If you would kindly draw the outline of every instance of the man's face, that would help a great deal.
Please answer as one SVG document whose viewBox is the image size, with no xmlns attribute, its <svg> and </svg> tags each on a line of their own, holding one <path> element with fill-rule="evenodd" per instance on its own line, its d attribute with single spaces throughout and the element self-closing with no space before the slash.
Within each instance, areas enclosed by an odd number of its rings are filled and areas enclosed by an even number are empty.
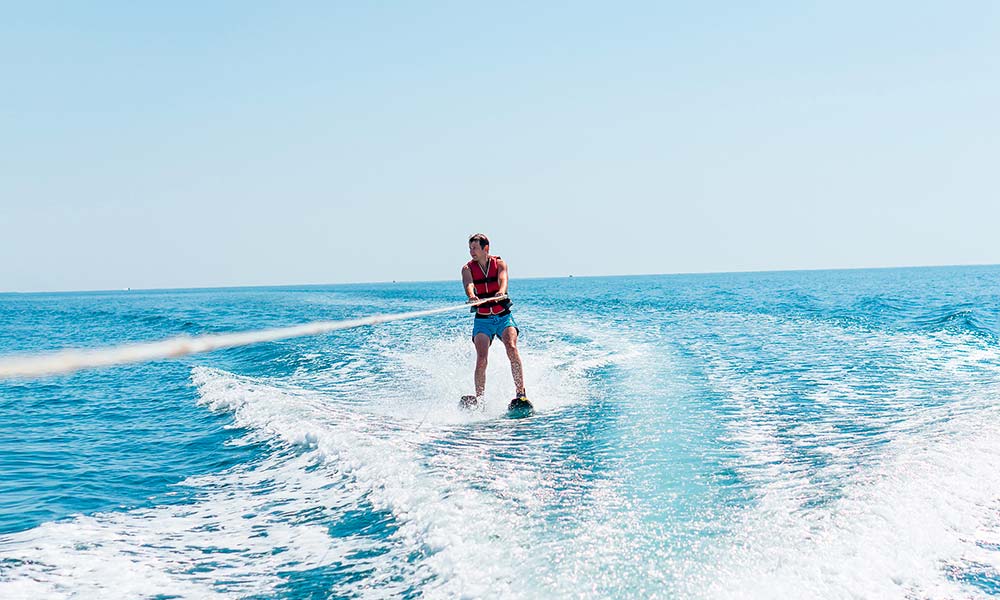
<svg viewBox="0 0 1000 600">
<path fill-rule="evenodd" d="M 478 241 L 474 241 L 469 243 L 469 248 L 471 257 L 475 260 L 480 261 L 485 259 L 488 255 L 488 250 L 489 246 L 487 244 L 486 248 L 481 248 Z"/>
</svg>

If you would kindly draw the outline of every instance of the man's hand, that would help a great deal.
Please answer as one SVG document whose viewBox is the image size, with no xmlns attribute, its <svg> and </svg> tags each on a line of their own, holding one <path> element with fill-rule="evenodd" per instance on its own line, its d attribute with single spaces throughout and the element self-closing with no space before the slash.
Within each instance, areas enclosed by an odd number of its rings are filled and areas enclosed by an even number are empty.
<svg viewBox="0 0 1000 600">
<path fill-rule="evenodd" d="M 479 298 L 475 296 L 471 296 L 467 301 L 467 304 L 472 304 L 479 301 Z"/>
</svg>

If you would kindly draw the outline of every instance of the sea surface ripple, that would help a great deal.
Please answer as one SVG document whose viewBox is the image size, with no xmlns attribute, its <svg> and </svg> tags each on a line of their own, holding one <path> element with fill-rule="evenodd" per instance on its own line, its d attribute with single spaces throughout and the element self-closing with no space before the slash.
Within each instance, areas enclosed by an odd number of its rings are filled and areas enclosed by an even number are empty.
<svg viewBox="0 0 1000 600">
<path fill-rule="evenodd" d="M 933 268 L 514 280 L 511 286 L 528 389 L 538 413 L 527 419 L 507 419 L 503 411 L 514 390 L 501 344 L 492 348 L 485 410 L 462 412 L 456 399 L 470 392 L 474 357 L 469 313 L 454 313 L 226 350 L 183 359 L 95 370 L 45 379 L 0 381 L 0 598 L 457 598 L 982 598 L 1000 596 L 1000 268 L 991 266 Z M 0 354 L 20 354 L 354 318 L 443 306 L 462 300 L 459 282 L 0 295 Z"/>
</svg>

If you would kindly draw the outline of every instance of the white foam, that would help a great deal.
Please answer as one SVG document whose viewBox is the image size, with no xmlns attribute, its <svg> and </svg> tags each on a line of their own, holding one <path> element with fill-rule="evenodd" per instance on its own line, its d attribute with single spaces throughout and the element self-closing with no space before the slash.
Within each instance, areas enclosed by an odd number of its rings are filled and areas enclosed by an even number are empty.
<svg viewBox="0 0 1000 600">
<path fill-rule="evenodd" d="M 528 559 L 535 522 L 523 511 L 534 503 L 533 492 L 543 487 L 544 474 L 530 467 L 530 462 L 489 471 L 490 490 L 469 486 L 460 475 L 464 469 L 483 474 L 488 458 L 476 453 L 440 454 L 428 457 L 419 451 L 419 445 L 434 440 L 432 428 L 415 431 L 397 421 L 346 406 L 319 406 L 271 388 L 266 401 L 253 397 L 262 390 L 217 372 L 199 370 L 194 374 L 205 400 L 213 407 L 232 411 L 238 424 L 263 431 L 269 436 L 291 442 L 311 439 L 319 453 L 348 478 L 349 486 L 370 501 L 376 510 L 390 511 L 398 528 L 392 539 L 400 545 L 391 562 L 401 563 L 406 556 L 425 555 L 424 559 L 413 566 L 416 571 L 408 581 L 430 577 L 431 581 L 422 593 L 446 596 L 515 596 L 516 567 Z M 370 582 L 346 584 L 341 593 L 361 593 Z"/>
<path fill-rule="evenodd" d="M 718 597 L 745 598 L 749 597 L 898 598 L 926 597 L 935 598 L 986 596 L 949 576 L 948 568 L 959 570 L 975 563 L 997 570 L 1000 565 L 997 554 L 978 542 L 998 538 L 996 501 L 1000 496 L 1000 457 L 996 452 L 1000 439 L 1000 428 L 996 427 L 997 409 L 985 414 L 967 415 L 926 431 L 919 437 L 908 436 L 894 441 L 883 462 L 854 478 L 844 489 L 843 498 L 822 510 L 785 512 L 763 506 L 747 520 L 741 533 L 742 552 L 730 562 L 722 561 L 721 577 L 710 593 Z"/>
<path fill-rule="evenodd" d="M 502 344 L 497 340 L 491 346 L 488 366 L 485 409 L 478 412 L 458 409 L 458 398 L 473 393 L 474 346 L 471 341 L 469 319 L 460 319 L 430 329 L 420 323 L 397 323 L 372 332 L 365 345 L 364 357 L 342 356 L 336 368 L 317 371 L 303 369 L 288 381 L 275 383 L 320 390 L 349 400 L 353 405 L 399 419 L 408 419 L 417 423 L 458 424 L 493 419 L 503 414 L 515 391 L 509 362 Z M 559 332 L 546 331 L 543 322 L 526 329 L 519 346 L 523 364 L 526 389 L 537 411 L 543 413 L 586 401 L 588 397 L 586 372 L 603 365 L 628 362 L 636 350 L 634 346 L 603 331 L 573 324 L 588 343 L 566 343 L 555 334 L 569 333 L 565 327 Z M 377 373 L 372 372 L 371 363 L 378 366 Z"/>
<path fill-rule="evenodd" d="M 997 424 L 1000 370 L 996 352 L 970 336 L 901 334 L 854 330 L 816 322 L 759 317 L 728 329 L 746 337 L 765 336 L 771 344 L 763 355 L 752 339 L 742 341 L 746 348 L 723 341 L 698 348 L 709 367 L 710 383 L 735 410 L 729 440 L 741 453 L 732 466 L 752 485 L 757 498 L 747 513 L 733 514 L 728 533 L 717 545 L 718 576 L 705 591 L 707 597 L 758 598 L 854 598 L 973 597 L 986 595 L 951 575 L 976 563 L 997 570 L 998 553 L 978 541 L 997 538 L 997 500 L 1000 496 L 1000 429 Z M 801 377 L 821 413 L 817 421 L 802 423 L 799 411 L 780 405 L 791 396 L 783 387 Z M 828 462 L 806 468 L 796 462 L 796 446 L 829 458 Z M 741 361 L 767 358 L 786 371 L 768 375 L 765 369 L 743 366 Z M 851 368 L 867 359 L 880 361 L 877 379 Z M 868 427 L 873 432 L 859 437 L 837 431 L 836 424 Z M 824 370 L 809 367 L 796 374 L 796 366 L 809 365 L 824 348 L 831 354 L 821 358 Z"/>
<path fill-rule="evenodd" d="M 529 513 L 542 507 L 555 488 L 538 448 L 521 447 L 510 432 L 519 424 L 481 430 L 475 443 L 439 444 L 454 436 L 457 390 L 451 390 L 450 371 L 472 348 L 444 339 L 421 352 L 394 346 L 389 338 L 383 350 L 375 353 L 381 370 L 363 367 L 361 357 L 347 357 L 337 375 L 326 381 L 306 373 L 298 379 L 325 383 L 314 392 L 285 381 L 248 378 L 200 367 L 191 374 L 206 407 L 233 414 L 234 426 L 249 430 L 242 443 L 266 443 L 274 449 L 261 460 L 223 472 L 191 478 L 182 484 L 197 490 L 194 503 L 77 517 L 17 534 L 5 540 L 5 556 L 24 562 L 5 567 L 0 589 L 2 597 L 61 597 L 79 595 L 126 598 L 168 592 L 184 597 L 232 597 L 276 593 L 284 579 L 276 574 L 344 564 L 375 569 L 378 575 L 342 583 L 330 591 L 335 595 L 389 596 L 417 587 L 428 597 L 517 597 L 538 595 L 532 579 L 525 579 L 519 570 L 536 554 L 541 524 Z M 567 347 L 533 354 L 537 371 L 529 371 L 529 385 L 540 392 L 539 411 L 556 410 L 563 404 L 585 401 L 587 392 L 578 369 L 567 367 L 555 375 L 543 375 L 555 362 L 573 360 Z M 294 516 L 322 512 L 335 521 L 338 512 L 369 506 L 376 513 L 384 510 L 396 530 L 388 537 L 334 537 L 322 526 L 296 522 Z M 400 417 L 385 410 L 395 390 L 397 402 L 407 396 L 417 407 Z M 506 392 L 489 398 L 496 408 L 464 419 L 492 420 L 505 407 Z M 422 427 L 416 418 L 423 407 L 442 407 Z M 494 360 L 493 382 L 502 377 L 505 364 Z M 513 452 L 514 460 L 495 461 L 494 451 Z M 597 362 L 606 350 L 590 352 Z M 440 446 L 428 455 L 425 444 Z M 356 557 L 362 552 L 376 555 L 365 559 Z"/>
<path fill-rule="evenodd" d="M 348 498 L 330 489 L 329 473 L 306 472 L 307 457 L 271 457 L 251 469 L 243 468 L 185 483 L 202 489 L 194 504 L 165 505 L 125 512 L 102 513 L 49 524 L 7 537 L 4 552 L 20 562 L 4 569 L 0 593 L 3 598 L 75 597 L 131 598 L 168 593 L 182 597 L 231 597 L 272 593 L 283 580 L 276 575 L 280 570 L 303 570 L 334 563 L 365 545 L 349 538 L 331 546 L 325 527 L 287 521 L 285 512 L 348 503 Z M 260 492 L 278 474 L 288 477 L 278 488 Z"/>
</svg>

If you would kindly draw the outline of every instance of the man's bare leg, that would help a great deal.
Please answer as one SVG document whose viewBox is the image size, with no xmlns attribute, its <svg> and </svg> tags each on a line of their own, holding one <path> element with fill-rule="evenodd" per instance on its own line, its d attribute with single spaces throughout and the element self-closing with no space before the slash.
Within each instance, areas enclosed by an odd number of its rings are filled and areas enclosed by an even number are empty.
<svg viewBox="0 0 1000 600">
<path fill-rule="evenodd" d="M 516 389 L 516 396 L 519 397 L 525 396 L 525 389 L 523 377 L 523 365 L 517 347 L 518 332 L 516 328 L 512 326 L 504 329 L 501 336 L 501 339 L 505 346 L 508 357 L 510 361 L 512 375 Z"/>
<path fill-rule="evenodd" d="M 477 354 L 474 379 L 475 383 L 476 397 L 480 398 L 484 395 L 486 380 L 486 372 L 491 338 L 485 334 L 480 333 L 475 336 L 474 341 Z"/>
</svg>

